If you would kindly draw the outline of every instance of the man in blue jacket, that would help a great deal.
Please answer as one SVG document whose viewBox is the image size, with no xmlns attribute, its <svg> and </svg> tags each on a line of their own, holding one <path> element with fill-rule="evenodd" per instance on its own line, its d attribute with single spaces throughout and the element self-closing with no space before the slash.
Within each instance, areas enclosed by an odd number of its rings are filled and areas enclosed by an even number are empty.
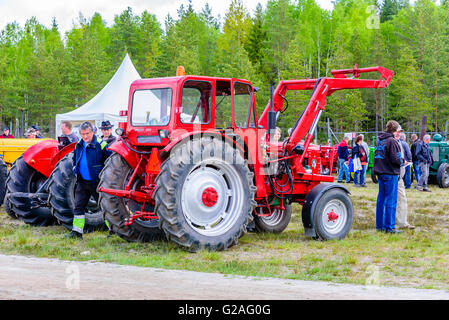
<svg viewBox="0 0 449 320">
<path fill-rule="evenodd" d="M 76 144 L 74 152 L 73 163 L 74 173 L 77 179 L 77 183 L 75 193 L 75 204 L 72 231 L 67 237 L 70 238 L 82 238 L 85 221 L 85 210 L 91 196 L 97 201 L 99 196 L 96 190 L 99 180 L 99 175 L 107 158 L 111 155 L 111 151 L 107 150 L 107 143 L 103 141 L 94 134 L 93 127 L 90 122 L 84 122 L 80 127 L 81 140 Z"/>
<path fill-rule="evenodd" d="M 396 213 L 398 190 L 398 183 L 400 172 L 400 168 L 403 163 L 399 142 L 394 138 L 394 134 L 402 130 L 398 122 L 392 120 L 387 123 L 385 132 L 380 133 L 377 140 L 375 150 L 373 171 L 378 177 L 378 182 L 379 190 L 376 208 L 376 230 L 391 233 L 398 233 L 403 232 L 396 229 Z"/>
</svg>

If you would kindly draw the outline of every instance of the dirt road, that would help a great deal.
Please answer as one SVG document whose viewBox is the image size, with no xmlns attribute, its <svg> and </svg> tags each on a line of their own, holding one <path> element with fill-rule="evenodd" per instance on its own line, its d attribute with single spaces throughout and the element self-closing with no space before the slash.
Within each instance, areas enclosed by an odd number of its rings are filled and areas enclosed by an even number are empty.
<svg viewBox="0 0 449 320">
<path fill-rule="evenodd" d="M 449 292 L 444 291 L 362 286 L 305 281 L 265 278 L 254 278 L 182 271 L 175 271 L 151 268 L 144 268 L 94 262 L 74 262 L 17 256 L 0 255 L 0 299 L 189 299 L 215 299 L 219 300 L 230 299 L 269 299 L 273 300 L 308 299 L 372 299 L 440 299 L 449 300 Z"/>
</svg>

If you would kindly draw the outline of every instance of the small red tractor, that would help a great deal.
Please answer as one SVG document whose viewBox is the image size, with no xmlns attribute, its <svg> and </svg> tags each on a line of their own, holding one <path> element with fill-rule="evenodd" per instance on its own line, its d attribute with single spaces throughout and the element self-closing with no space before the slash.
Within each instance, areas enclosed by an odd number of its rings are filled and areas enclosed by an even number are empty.
<svg viewBox="0 0 449 320">
<path fill-rule="evenodd" d="M 76 179 L 73 173 L 73 167 L 72 160 L 75 143 L 64 145 L 55 140 L 45 140 L 32 146 L 14 161 L 7 175 L 6 184 L 5 211 L 12 217 L 20 219 L 26 223 L 35 226 L 46 226 L 59 223 L 69 229 L 72 229 L 74 201 L 74 194 Z M 92 198 L 86 210 L 86 230 L 104 229 L 103 213 L 99 210 L 98 204 Z"/>
<path fill-rule="evenodd" d="M 302 218 L 306 236 L 324 240 L 344 238 L 350 230 L 353 218 L 353 207 L 347 188 L 334 182 L 333 171 L 334 148 L 311 145 L 315 129 L 325 108 L 326 98 L 337 90 L 365 88 L 386 88 L 395 73 L 382 67 L 358 69 L 332 70 L 333 77 L 313 79 L 281 81 L 276 88 L 271 87 L 271 98 L 261 116 L 256 116 L 255 89 L 247 80 L 186 75 L 181 72 L 175 77 L 137 80 L 130 87 L 128 110 L 121 113 L 127 116 L 127 123 L 121 123 L 116 131 L 121 138 L 109 148 L 115 153 L 108 159 L 100 177 L 100 206 L 113 231 L 127 241 L 149 241 L 162 235 L 191 251 L 202 249 L 224 250 L 235 244 L 253 220 L 257 231 L 280 232 L 286 228 L 291 216 L 291 204 L 295 202 L 302 205 Z M 280 142 L 275 136 L 276 119 L 288 108 L 286 93 L 290 90 L 312 90 L 311 97 L 303 113 L 297 120 L 289 137 Z M 358 79 L 361 73 L 379 73 L 378 79 Z"/>
</svg>

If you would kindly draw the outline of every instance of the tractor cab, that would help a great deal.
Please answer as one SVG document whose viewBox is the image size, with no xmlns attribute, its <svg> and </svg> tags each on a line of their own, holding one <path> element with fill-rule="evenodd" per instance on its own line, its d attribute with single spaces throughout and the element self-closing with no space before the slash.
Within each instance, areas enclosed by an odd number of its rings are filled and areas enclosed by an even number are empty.
<svg viewBox="0 0 449 320">
<path fill-rule="evenodd" d="M 210 77 L 190 76 L 179 76 L 175 77 L 137 80 L 131 84 L 128 111 L 121 114 L 128 117 L 127 123 L 120 123 L 118 133 L 130 146 L 141 147 L 156 147 L 160 149 L 176 143 L 190 135 L 194 135 L 205 132 L 217 134 L 233 134 L 242 136 L 251 131 L 251 135 L 257 135 L 257 119 L 253 85 L 246 80 Z"/>
</svg>

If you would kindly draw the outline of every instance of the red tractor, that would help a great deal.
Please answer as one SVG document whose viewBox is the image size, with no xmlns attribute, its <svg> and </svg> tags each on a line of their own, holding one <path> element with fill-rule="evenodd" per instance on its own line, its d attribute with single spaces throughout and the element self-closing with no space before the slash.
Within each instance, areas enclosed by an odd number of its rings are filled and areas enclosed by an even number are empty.
<svg viewBox="0 0 449 320">
<path fill-rule="evenodd" d="M 72 229 L 74 201 L 74 194 L 76 179 L 73 173 L 72 157 L 75 143 L 64 145 L 55 140 L 45 140 L 34 145 L 15 161 L 8 173 L 6 181 L 6 211 L 11 217 L 20 219 L 26 223 L 35 226 L 46 226 L 59 223 L 69 229 Z M 86 231 L 105 228 L 103 214 L 96 203 L 92 198 L 86 210 Z"/>
<path fill-rule="evenodd" d="M 253 219 L 259 231 L 282 232 L 290 221 L 292 202 L 303 204 L 302 215 L 306 236 L 322 239 L 341 239 L 347 235 L 352 225 L 353 208 L 348 189 L 332 181 L 334 150 L 328 147 L 311 146 L 314 131 L 325 108 L 326 98 L 337 90 L 364 88 L 386 88 L 393 77 L 393 71 L 380 67 L 360 69 L 356 68 L 332 71 L 333 78 L 280 81 L 275 91 L 272 85 L 270 101 L 261 116 L 257 117 L 253 86 L 249 81 L 237 79 L 179 75 L 175 77 L 138 80 L 131 85 L 128 110 L 121 115 L 127 115 L 127 123 L 121 123 L 117 131 L 121 139 L 109 148 L 115 152 L 108 160 L 100 176 L 100 205 L 114 232 L 128 241 L 146 241 L 163 236 L 192 251 L 201 249 L 224 250 L 237 243 Z M 275 134 L 276 119 L 286 110 L 286 93 L 290 90 L 312 90 L 311 98 L 303 113 L 296 122 L 289 137 L 283 141 L 277 141 Z M 378 72 L 379 79 L 358 79 L 361 73 Z"/>
</svg>

